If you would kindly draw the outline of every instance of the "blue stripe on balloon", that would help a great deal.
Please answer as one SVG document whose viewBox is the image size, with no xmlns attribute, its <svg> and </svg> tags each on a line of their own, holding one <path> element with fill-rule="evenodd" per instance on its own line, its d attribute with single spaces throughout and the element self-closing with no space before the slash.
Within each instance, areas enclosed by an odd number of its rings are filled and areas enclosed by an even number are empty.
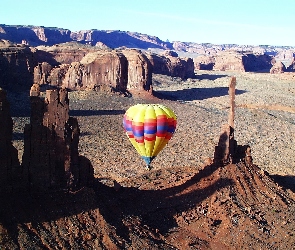
<svg viewBox="0 0 295 250">
<path fill-rule="evenodd" d="M 157 125 L 157 132 L 166 132 L 168 128 L 167 124 L 163 124 L 165 125 Z"/>
<path fill-rule="evenodd" d="M 144 127 L 144 133 L 147 134 L 155 134 L 157 131 L 157 127 Z"/>
<path fill-rule="evenodd" d="M 134 136 L 139 137 L 144 135 L 144 131 L 142 130 L 134 130 L 132 131 L 134 135 Z"/>
<path fill-rule="evenodd" d="M 175 132 L 175 128 L 173 127 L 171 127 L 167 129 L 167 132 L 174 133 Z"/>
</svg>

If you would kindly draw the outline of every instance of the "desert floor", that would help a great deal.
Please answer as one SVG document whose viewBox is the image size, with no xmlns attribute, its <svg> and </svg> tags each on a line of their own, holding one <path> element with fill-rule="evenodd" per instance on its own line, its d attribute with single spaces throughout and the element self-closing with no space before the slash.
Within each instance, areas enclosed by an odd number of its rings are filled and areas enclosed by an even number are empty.
<svg viewBox="0 0 295 250">
<path fill-rule="evenodd" d="M 113 178 L 119 181 L 125 178 L 142 174 L 146 171 L 143 161 L 132 146 L 124 132 L 122 124 L 123 115 L 128 108 L 137 103 L 161 103 L 173 109 L 177 116 L 178 120 L 177 128 L 174 136 L 165 148 L 151 164 L 154 169 L 173 166 L 198 168 L 209 158 L 213 157 L 215 145 L 217 145 L 222 125 L 227 123 L 229 107 L 228 87 L 231 76 L 235 76 L 237 80 L 236 88 L 235 131 L 235 138 L 239 145 L 250 145 L 254 163 L 271 174 L 294 175 L 295 157 L 295 76 L 290 74 L 272 75 L 265 73 L 238 73 L 232 72 L 198 71 L 195 79 L 189 79 L 184 81 L 180 79 L 161 75 L 153 75 L 153 82 L 154 90 L 163 98 L 144 98 L 140 96 L 126 97 L 115 94 L 111 96 L 105 96 L 92 91 L 69 92 L 70 115 L 78 118 L 81 133 L 79 147 L 79 152 L 91 161 L 95 170 L 95 176 L 102 178 Z M 14 118 L 14 139 L 13 143 L 19 151 L 20 159 L 23 151 L 22 137 L 23 127 L 29 120 L 29 114 L 26 112 L 21 115 L 16 114 Z M 12 105 L 12 114 L 21 112 L 16 110 L 22 104 L 20 95 Z"/>
</svg>

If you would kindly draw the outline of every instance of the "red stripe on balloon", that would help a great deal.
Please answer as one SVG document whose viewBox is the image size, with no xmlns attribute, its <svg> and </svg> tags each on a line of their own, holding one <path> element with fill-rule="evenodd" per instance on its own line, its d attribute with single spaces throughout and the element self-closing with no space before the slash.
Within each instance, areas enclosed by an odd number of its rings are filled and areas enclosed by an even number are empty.
<svg viewBox="0 0 295 250">
<path fill-rule="evenodd" d="M 144 136 L 144 140 L 147 141 L 152 141 L 156 140 L 156 136 L 150 137 L 148 137 Z"/>
<path fill-rule="evenodd" d="M 166 133 L 158 133 L 157 131 L 156 136 L 159 137 L 166 137 Z"/>
</svg>

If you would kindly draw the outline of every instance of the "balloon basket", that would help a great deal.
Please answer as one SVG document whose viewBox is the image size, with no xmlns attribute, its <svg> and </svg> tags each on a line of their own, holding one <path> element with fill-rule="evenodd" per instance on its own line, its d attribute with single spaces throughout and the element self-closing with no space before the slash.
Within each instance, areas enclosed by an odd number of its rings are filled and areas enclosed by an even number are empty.
<svg viewBox="0 0 295 250">
<path fill-rule="evenodd" d="M 153 168 L 149 165 L 146 165 L 146 170 L 151 170 Z"/>
</svg>

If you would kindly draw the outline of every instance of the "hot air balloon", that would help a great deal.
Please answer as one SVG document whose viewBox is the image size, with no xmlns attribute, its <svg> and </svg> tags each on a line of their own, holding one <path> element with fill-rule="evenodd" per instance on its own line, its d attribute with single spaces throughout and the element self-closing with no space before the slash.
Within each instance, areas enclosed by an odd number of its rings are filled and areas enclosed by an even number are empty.
<svg viewBox="0 0 295 250">
<path fill-rule="evenodd" d="M 173 111 L 169 108 L 163 105 L 159 104 L 138 104 L 129 108 L 126 112 L 123 119 L 123 125 L 126 133 L 129 139 L 134 147 L 141 156 L 147 165 L 147 169 L 151 169 L 150 165 L 152 161 L 166 145 L 171 138 L 176 128 L 176 116 Z"/>
</svg>

